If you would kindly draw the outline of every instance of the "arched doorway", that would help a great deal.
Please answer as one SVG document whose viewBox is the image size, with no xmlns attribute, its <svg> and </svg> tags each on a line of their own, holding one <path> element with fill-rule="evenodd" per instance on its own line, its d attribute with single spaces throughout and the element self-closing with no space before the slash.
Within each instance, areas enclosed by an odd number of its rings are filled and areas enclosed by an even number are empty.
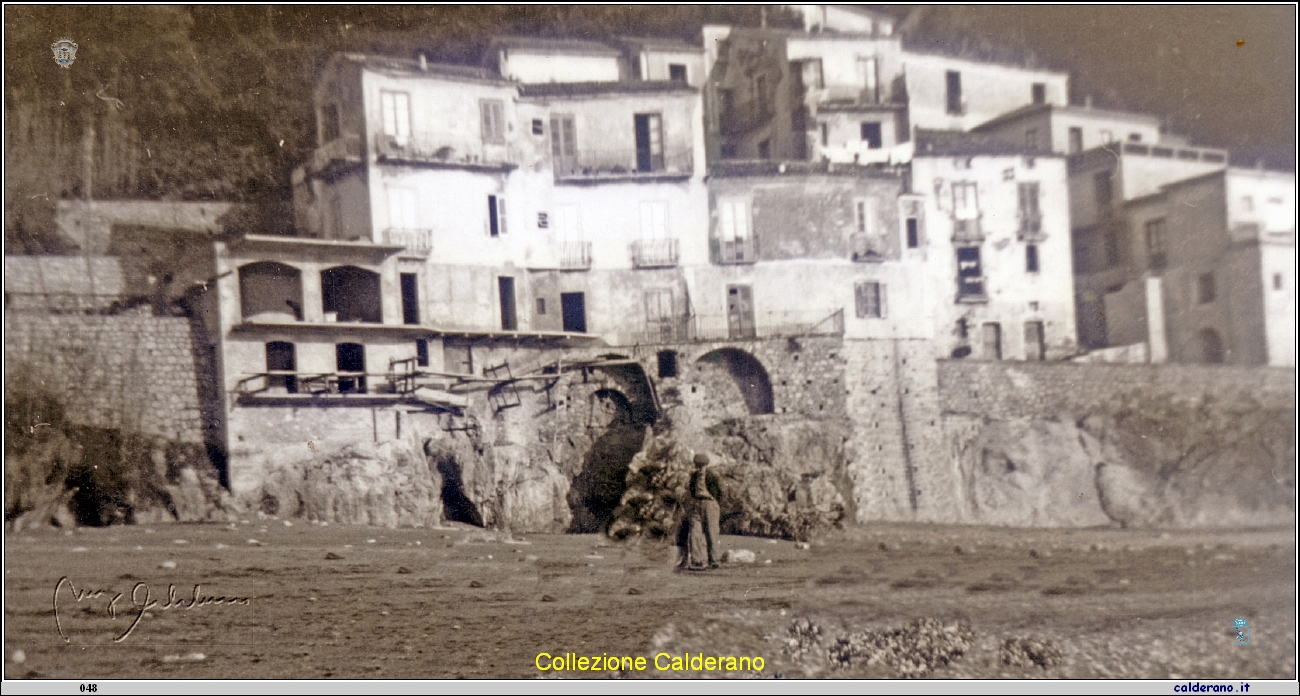
<svg viewBox="0 0 1300 696">
<path fill-rule="evenodd" d="M 243 320 L 258 319 L 264 321 L 302 321 L 302 299 L 301 272 L 296 268 L 280 263 L 267 261 L 248 264 L 239 268 L 241 311 Z"/>
<path fill-rule="evenodd" d="M 724 365 L 738 386 L 750 414 L 774 414 L 774 399 L 770 380 L 765 369 L 759 361 L 747 352 L 733 348 L 722 348 L 710 352 L 698 359 L 697 363 L 711 363 Z"/>
</svg>

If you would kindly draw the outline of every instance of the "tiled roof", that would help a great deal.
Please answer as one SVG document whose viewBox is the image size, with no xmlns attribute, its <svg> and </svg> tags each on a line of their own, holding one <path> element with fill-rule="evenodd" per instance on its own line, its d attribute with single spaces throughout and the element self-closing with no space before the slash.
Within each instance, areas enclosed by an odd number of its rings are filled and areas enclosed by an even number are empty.
<svg viewBox="0 0 1300 696">
<path fill-rule="evenodd" d="M 1047 147 L 1029 148 L 1022 143 L 1010 142 L 1003 138 L 976 133 L 957 131 L 918 129 L 916 132 L 914 157 L 941 156 L 966 156 L 989 155 L 1016 156 L 1051 156 L 1052 152 Z"/>
<path fill-rule="evenodd" d="M 685 83 L 670 81 L 620 81 L 616 82 L 550 83 L 521 84 L 519 88 L 522 97 L 574 96 L 626 93 L 661 93 L 676 92 L 689 93 L 699 91 Z"/>
<path fill-rule="evenodd" d="M 628 46 L 645 50 L 653 50 L 702 53 L 705 49 L 701 46 L 677 39 L 669 38 L 637 37 L 621 37 L 619 41 Z"/>
<path fill-rule="evenodd" d="M 535 37 L 495 37 L 489 44 L 490 49 L 497 48 L 504 48 L 510 50 L 541 51 L 541 52 L 591 55 L 612 56 L 617 56 L 621 55 L 620 51 L 604 43 L 586 40 L 545 38 Z"/>
<path fill-rule="evenodd" d="M 418 60 L 376 55 L 358 54 L 346 54 L 347 59 L 364 64 L 367 69 L 386 71 L 394 71 L 415 74 L 423 74 L 446 77 L 458 77 L 505 82 L 496 72 L 483 68 L 474 66 L 427 62 L 423 69 Z"/>
</svg>

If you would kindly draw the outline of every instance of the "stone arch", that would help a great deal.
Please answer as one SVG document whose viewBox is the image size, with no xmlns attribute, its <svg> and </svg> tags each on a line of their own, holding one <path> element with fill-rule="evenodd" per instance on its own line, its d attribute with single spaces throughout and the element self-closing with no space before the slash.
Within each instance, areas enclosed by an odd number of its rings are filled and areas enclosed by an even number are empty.
<svg viewBox="0 0 1300 696">
<path fill-rule="evenodd" d="M 443 516 L 447 521 L 460 522 L 480 527 L 484 526 L 482 514 L 466 493 L 463 478 L 462 468 L 455 451 L 436 446 L 431 442 L 426 442 L 425 450 L 430 462 L 441 477 L 441 498 L 443 505 Z"/>
<path fill-rule="evenodd" d="M 270 261 L 249 263 L 239 268 L 241 311 L 243 319 L 260 319 L 270 321 L 301 321 L 303 302 L 301 272 L 297 268 L 281 263 Z"/>
<path fill-rule="evenodd" d="M 613 409 L 613 414 L 598 437 L 593 442 L 583 461 L 582 469 L 574 480 L 567 497 L 572 514 L 571 533 L 594 533 L 604 530 L 625 492 L 628 465 L 644 444 L 646 426 L 635 405 L 627 396 L 618 390 L 605 388 L 593 392 L 590 397 L 593 414 L 600 408 Z"/>
<path fill-rule="evenodd" d="M 720 348 L 706 354 L 698 359 L 696 363 L 719 363 L 725 366 L 740 390 L 750 414 L 774 414 L 774 400 L 770 379 L 765 369 L 757 359 L 747 352 L 734 348 Z"/>
<path fill-rule="evenodd" d="M 321 271 L 322 304 L 324 313 L 336 313 L 338 322 L 382 323 L 380 277 L 378 273 L 354 266 L 337 266 Z"/>
</svg>

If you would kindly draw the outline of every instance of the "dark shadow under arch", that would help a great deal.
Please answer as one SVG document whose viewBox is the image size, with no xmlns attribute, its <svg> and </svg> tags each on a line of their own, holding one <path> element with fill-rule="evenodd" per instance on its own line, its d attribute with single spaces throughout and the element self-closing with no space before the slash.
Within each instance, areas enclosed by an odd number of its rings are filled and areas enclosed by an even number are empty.
<svg viewBox="0 0 1300 696">
<path fill-rule="evenodd" d="M 442 480 L 441 498 L 443 503 L 443 517 L 448 521 L 464 523 L 480 527 L 484 526 L 481 513 L 465 493 L 461 467 L 454 455 L 446 452 L 428 452 Z M 426 452 L 430 447 L 426 446 Z"/>
<path fill-rule="evenodd" d="M 747 352 L 733 348 L 721 348 L 708 353 L 698 359 L 697 363 L 724 364 L 739 388 L 750 414 L 774 414 L 774 399 L 770 379 L 765 369 L 759 361 Z"/>
<path fill-rule="evenodd" d="M 645 435 L 645 422 L 637 416 L 637 411 L 624 393 L 611 389 L 600 389 L 592 394 L 591 398 L 610 402 L 615 407 L 615 414 L 603 433 L 594 441 L 584 460 L 582 470 L 574 480 L 568 495 L 568 503 L 573 514 L 569 533 L 593 533 L 602 531 L 620 502 L 625 491 L 628 466 L 635 455 L 641 450 Z"/>
</svg>

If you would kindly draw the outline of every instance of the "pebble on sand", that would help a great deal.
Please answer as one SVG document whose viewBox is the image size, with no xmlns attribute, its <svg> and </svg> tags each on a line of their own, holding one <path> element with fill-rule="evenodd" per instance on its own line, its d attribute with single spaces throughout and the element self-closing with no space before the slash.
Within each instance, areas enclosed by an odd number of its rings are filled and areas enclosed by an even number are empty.
<svg viewBox="0 0 1300 696">
<path fill-rule="evenodd" d="M 639 595 L 643 593 L 640 590 L 634 587 L 628 589 L 626 594 L 631 595 Z"/>
<path fill-rule="evenodd" d="M 23 664 L 26 660 L 26 656 L 23 650 L 19 649 L 14 651 L 11 656 L 11 661 L 16 664 Z"/>
<path fill-rule="evenodd" d="M 755 563 L 757 559 L 755 552 L 747 549 L 726 550 L 722 555 L 722 561 L 725 563 Z"/>
<path fill-rule="evenodd" d="M 78 546 L 80 547 L 75 547 L 70 550 L 73 552 L 87 552 L 89 548 L 82 546 Z"/>
<path fill-rule="evenodd" d="M 262 545 L 260 544 L 262 543 L 255 539 L 251 538 L 247 540 L 246 544 L 249 545 Z"/>
<path fill-rule="evenodd" d="M 166 663 L 181 662 L 194 662 L 206 660 L 206 656 L 202 653 L 194 652 L 184 656 L 178 655 L 168 655 L 163 657 L 162 661 Z"/>
<path fill-rule="evenodd" d="M 188 544 L 189 542 L 188 540 L 182 539 L 175 539 L 173 543 L 180 545 Z"/>
<path fill-rule="evenodd" d="M 167 560 L 160 564 L 160 568 L 171 570 L 176 568 L 177 566 L 176 562 L 171 560 Z"/>
<path fill-rule="evenodd" d="M 396 572 L 399 574 L 410 574 L 414 571 L 404 566 L 399 566 Z"/>
<path fill-rule="evenodd" d="M 333 552 L 327 552 L 324 558 L 327 560 L 340 560 L 344 558 L 344 557 L 340 555 Z"/>
<path fill-rule="evenodd" d="M 556 598 L 550 595 L 544 595 L 540 598 L 542 602 L 557 602 Z"/>
<path fill-rule="evenodd" d="M 484 586 L 480 581 L 474 580 L 469 583 L 469 588 L 481 588 Z"/>
<path fill-rule="evenodd" d="M 219 543 L 215 544 L 215 549 L 223 549 L 227 548 L 227 545 L 223 543 Z"/>
</svg>

